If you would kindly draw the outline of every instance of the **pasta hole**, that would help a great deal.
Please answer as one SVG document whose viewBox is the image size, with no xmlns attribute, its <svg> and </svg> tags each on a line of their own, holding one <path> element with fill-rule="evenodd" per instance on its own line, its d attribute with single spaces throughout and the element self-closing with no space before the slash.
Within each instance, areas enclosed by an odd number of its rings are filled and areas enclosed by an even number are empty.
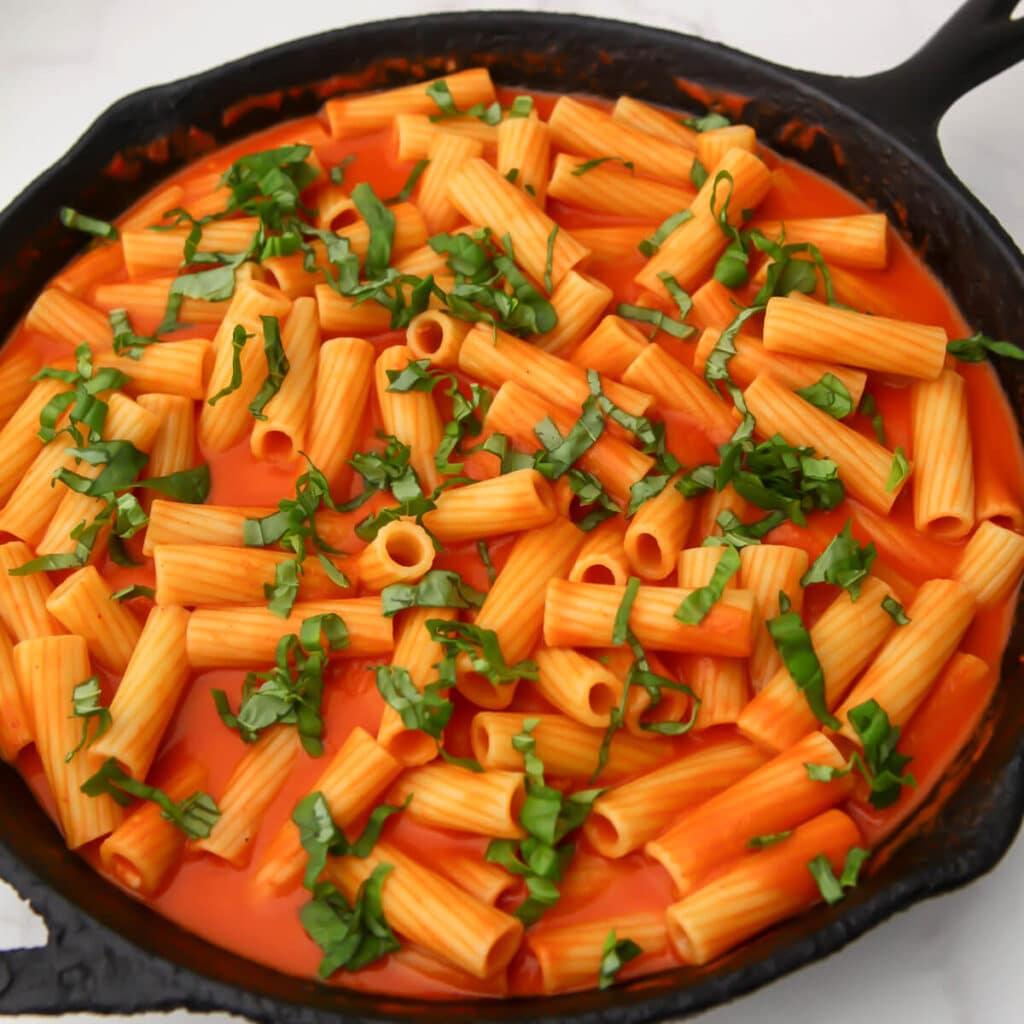
<svg viewBox="0 0 1024 1024">
<path fill-rule="evenodd" d="M 1019 524 L 1015 520 L 1011 514 L 999 514 L 989 517 L 992 524 L 1007 530 L 1015 531 L 1019 528 Z"/>
<path fill-rule="evenodd" d="M 638 534 L 636 541 L 636 559 L 638 566 L 648 571 L 660 571 L 663 567 L 663 553 L 660 545 L 654 534 L 643 532 Z"/>
<path fill-rule="evenodd" d="M 294 454 L 294 447 L 292 439 L 287 433 L 279 430 L 268 430 L 262 436 L 262 458 L 272 461 L 281 462 L 290 460 Z"/>
<path fill-rule="evenodd" d="M 510 802 L 510 820 L 514 822 L 518 822 L 522 808 L 526 798 L 525 787 L 521 785 L 517 789 L 512 792 Z"/>
<path fill-rule="evenodd" d="M 598 682 L 591 687 L 588 696 L 588 704 L 591 710 L 597 715 L 607 715 L 618 702 L 618 696 L 613 688 L 605 682 Z"/>
<path fill-rule="evenodd" d="M 692 964 L 697 962 L 697 953 L 688 933 L 684 927 L 670 915 L 668 919 L 668 937 L 671 944 L 684 963 Z"/>
<path fill-rule="evenodd" d="M 117 879 L 128 888 L 137 891 L 141 890 L 143 885 L 142 874 L 130 860 L 120 855 L 115 855 L 110 862 L 110 869 Z"/>
<path fill-rule="evenodd" d="M 580 577 L 581 581 L 586 583 L 609 584 L 614 585 L 619 583 L 615 573 L 611 567 L 603 563 L 593 563 L 585 567 Z"/>
<path fill-rule="evenodd" d="M 413 335 L 409 340 L 412 344 L 415 354 L 426 356 L 436 355 L 440 350 L 444 341 L 445 335 L 444 327 L 434 319 L 421 318 L 417 323 Z"/>
<path fill-rule="evenodd" d="M 606 856 L 614 855 L 620 852 L 619 847 L 621 838 L 614 823 L 599 812 L 592 812 L 586 821 L 586 834 L 593 847 Z"/>
<path fill-rule="evenodd" d="M 345 228 L 351 227 L 357 223 L 360 219 L 358 212 L 354 207 L 350 207 L 343 210 L 331 218 L 330 227 L 332 231 L 337 232 Z"/>
<path fill-rule="evenodd" d="M 403 568 L 417 568 L 425 558 L 429 560 L 430 554 L 424 547 L 425 537 L 411 531 L 402 530 L 394 532 L 385 539 L 385 550 L 389 558 L 397 565 Z"/>
<path fill-rule="evenodd" d="M 435 744 L 427 734 L 415 729 L 405 729 L 393 736 L 389 744 L 390 753 L 400 761 L 406 764 L 419 763 L 420 759 L 429 760 L 436 754 Z"/>
<path fill-rule="evenodd" d="M 491 975 L 507 965 L 519 948 L 521 937 L 520 931 L 510 927 L 501 935 L 488 952 L 484 969 L 485 975 Z"/>
<path fill-rule="evenodd" d="M 473 754 L 476 760 L 483 764 L 487 761 L 490 750 L 490 734 L 485 724 L 477 718 L 471 723 L 470 737 Z"/>
<path fill-rule="evenodd" d="M 928 529 L 940 538 L 955 539 L 964 535 L 968 532 L 969 528 L 968 524 L 960 518 L 955 516 L 941 516 L 931 520 L 928 524 Z"/>
</svg>

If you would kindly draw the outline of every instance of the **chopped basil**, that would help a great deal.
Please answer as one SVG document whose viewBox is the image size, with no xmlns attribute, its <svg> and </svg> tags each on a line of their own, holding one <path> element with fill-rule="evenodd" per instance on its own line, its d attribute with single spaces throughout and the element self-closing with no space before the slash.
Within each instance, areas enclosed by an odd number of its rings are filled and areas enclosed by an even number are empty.
<svg viewBox="0 0 1024 1024">
<path fill-rule="evenodd" d="M 438 107 L 439 113 L 431 116 L 431 120 L 436 122 L 452 117 L 464 116 L 476 118 L 493 127 L 501 123 L 503 111 L 500 103 L 496 101 L 488 105 L 478 103 L 462 111 L 457 108 L 446 81 L 439 80 L 430 84 L 425 91 Z M 533 109 L 532 96 L 517 96 L 507 112 L 509 117 L 528 117 Z"/>
<path fill-rule="evenodd" d="M 600 438 L 605 428 L 605 421 L 597 396 L 591 395 L 582 404 L 581 415 L 564 437 L 550 417 L 546 417 L 534 427 L 534 432 L 545 450 L 535 458 L 535 469 L 550 479 L 557 479 L 564 475 Z"/>
<path fill-rule="evenodd" d="M 65 755 L 65 762 L 70 762 L 83 747 L 89 746 L 109 730 L 112 724 L 111 712 L 102 705 L 99 676 L 94 675 L 75 686 L 72 693 L 72 704 L 73 716 L 82 719 L 82 731 L 80 740 L 76 747 Z M 90 724 L 95 720 L 96 728 L 90 738 Z"/>
<path fill-rule="evenodd" d="M 115 591 L 111 594 L 110 599 L 122 602 L 139 598 L 147 598 L 151 600 L 155 599 L 155 591 L 150 587 L 139 584 L 133 584 Z"/>
<path fill-rule="evenodd" d="M 284 636 L 277 642 L 274 667 L 266 672 L 247 672 L 243 688 L 241 705 L 237 715 L 231 711 L 227 696 L 223 690 L 211 690 L 218 713 L 225 725 L 237 731 L 244 742 L 254 744 L 262 731 L 278 723 L 293 724 L 297 727 L 303 747 L 310 756 L 317 757 L 323 754 L 321 705 L 323 690 L 323 676 L 329 653 L 349 646 L 348 630 L 337 614 L 327 613 L 303 619 L 299 634 Z M 322 644 L 326 637 L 328 650 Z"/>
<path fill-rule="evenodd" d="M 351 197 L 369 229 L 370 235 L 365 260 L 365 274 L 371 279 L 381 277 L 389 267 L 394 239 L 395 221 L 394 214 L 382 203 L 368 183 L 362 181 L 351 190 Z"/>
<path fill-rule="evenodd" d="M 268 368 L 268 375 L 253 400 L 249 405 L 249 409 L 255 419 L 266 420 L 264 409 L 269 402 L 278 392 L 290 367 L 281 339 L 278 318 L 270 316 L 261 316 L 264 336 L 264 350 Z"/>
<path fill-rule="evenodd" d="M 612 517 L 621 511 L 617 504 L 606 492 L 600 480 L 594 475 L 579 469 L 573 468 L 568 471 L 567 478 L 570 489 L 574 496 L 570 506 L 570 518 L 581 532 L 590 532 L 603 522 Z"/>
<path fill-rule="evenodd" d="M 194 504 L 204 503 L 209 493 L 211 480 L 209 464 L 203 464 L 190 470 L 185 470 L 159 477 L 151 477 L 137 482 L 134 486 L 158 492 L 178 501 Z"/>
<path fill-rule="evenodd" d="M 634 576 L 630 576 L 613 622 L 612 642 L 613 646 L 620 646 L 628 641 L 629 630 L 629 618 L 639 590 L 640 580 Z"/>
<path fill-rule="evenodd" d="M 828 583 L 836 585 L 847 591 L 855 602 L 859 596 L 861 585 L 878 555 L 873 541 L 862 547 L 851 535 L 851 521 L 847 521 L 840 533 L 836 535 L 811 565 L 800 581 L 802 588 L 817 583 Z"/>
<path fill-rule="evenodd" d="M 651 324 L 658 330 L 664 331 L 671 336 L 681 340 L 688 338 L 695 332 L 695 328 L 672 318 L 660 310 L 632 304 L 619 303 L 616 308 L 616 315 L 637 322 Z"/>
<path fill-rule="evenodd" d="M 446 255 L 448 266 L 455 278 L 455 283 L 445 297 L 448 312 L 456 318 L 471 322 L 484 322 L 517 335 L 544 333 L 557 325 L 557 314 L 548 300 L 536 290 L 516 266 L 512 254 L 511 242 L 506 235 L 504 254 L 494 246 L 489 229 L 485 228 L 471 235 L 465 234 L 439 234 L 430 238 L 429 243 L 435 252 Z M 503 277 L 512 290 L 511 296 L 498 282 Z"/>
<path fill-rule="evenodd" d="M 598 984 L 599 990 L 603 990 L 616 983 L 618 971 L 627 963 L 641 955 L 643 951 L 640 946 L 630 939 L 617 939 L 615 929 L 611 928 L 602 947 L 602 956 L 599 969 L 599 977 Z"/>
<path fill-rule="evenodd" d="M 845 897 L 845 890 L 852 888 L 857 884 L 860 869 L 864 862 L 870 855 L 870 851 L 857 847 L 852 847 L 848 852 L 840 878 L 836 878 L 828 858 L 824 855 L 820 854 L 807 863 L 807 867 L 817 884 L 822 897 L 830 906 L 839 902 Z"/>
<path fill-rule="evenodd" d="M 634 163 L 617 156 L 608 156 L 591 159 L 577 164 L 571 173 L 574 176 L 582 176 L 597 167 L 610 161 L 618 162 L 631 173 L 634 173 Z"/>
<path fill-rule="evenodd" d="M 60 207 L 59 216 L 62 225 L 94 236 L 116 241 L 120 237 L 117 228 L 111 223 L 82 214 L 70 207 Z"/>
<path fill-rule="evenodd" d="M 681 478 L 676 485 L 684 496 L 693 497 L 712 488 L 723 489 L 731 483 L 737 492 L 754 506 L 767 510 L 778 510 L 798 525 L 806 525 L 805 513 L 815 509 L 829 510 L 838 506 L 845 496 L 845 488 L 838 476 L 837 465 L 830 460 L 813 458 L 813 449 L 792 447 L 779 434 L 755 446 L 749 438 L 730 442 L 720 448 L 721 463 L 717 466 L 700 466 Z"/>
<path fill-rule="evenodd" d="M 836 305 L 831 276 L 818 248 L 810 243 L 784 244 L 784 230 L 777 241 L 769 239 L 759 231 L 753 230 L 749 234 L 754 247 L 769 256 L 771 261 L 767 266 L 765 282 L 754 298 L 754 305 L 766 304 L 770 297 L 787 295 L 793 291 L 805 294 L 813 293 L 817 287 L 817 276 L 820 274 L 828 305 Z M 805 253 L 811 256 L 811 261 L 795 258 Z"/>
<path fill-rule="evenodd" d="M 208 399 L 208 404 L 214 406 L 223 398 L 239 389 L 242 383 L 241 353 L 249 339 L 256 335 L 246 332 L 243 324 L 236 324 L 233 330 L 231 343 L 232 347 L 231 377 L 229 383 Z"/>
<path fill-rule="evenodd" d="M 700 158 L 694 157 L 690 172 L 690 179 L 695 188 L 700 190 L 706 182 L 710 174 L 699 159 Z"/>
<path fill-rule="evenodd" d="M 881 606 L 899 626 L 909 624 L 911 620 L 906 614 L 903 605 L 893 597 L 887 595 L 882 599 Z"/>
<path fill-rule="evenodd" d="M 486 541 L 480 538 L 476 543 L 478 554 L 486 570 L 489 582 L 493 586 L 497 575 Z"/>
<path fill-rule="evenodd" d="M 681 735 L 690 730 L 695 724 L 701 701 L 689 686 L 666 678 L 652 671 L 645 651 L 628 624 L 631 611 L 639 590 L 640 582 L 637 577 L 630 577 L 613 621 L 612 643 L 615 647 L 627 642 L 635 658 L 627 673 L 619 705 L 611 709 L 608 725 L 599 750 L 597 763 L 591 779 L 596 780 L 606 765 L 614 735 L 623 726 L 630 692 L 634 685 L 642 686 L 648 693 L 650 706 L 655 706 L 660 702 L 663 688 L 687 693 L 694 701 L 690 719 L 685 722 L 658 722 L 642 726 L 645 730 L 664 735 Z"/>
<path fill-rule="evenodd" d="M 545 268 L 544 272 L 543 281 L 545 289 L 550 295 L 553 290 L 552 272 L 554 257 L 554 252 L 559 226 L 556 222 L 552 228 L 547 240 Z"/>
<path fill-rule="evenodd" d="M 385 205 L 401 203 L 408 201 L 420 178 L 430 162 L 428 159 L 420 159 L 415 163 L 408 176 L 401 190 L 395 195 L 384 200 Z"/>
<path fill-rule="evenodd" d="M 440 680 L 427 684 L 421 692 L 413 682 L 407 669 L 394 665 L 379 665 L 374 667 L 378 692 L 388 705 L 397 713 L 406 728 L 419 730 L 439 741 L 455 707 L 442 692 L 444 688 Z"/>
<path fill-rule="evenodd" d="M 429 360 L 422 359 L 409 362 L 404 370 L 398 371 L 390 370 L 386 371 L 389 381 L 388 391 L 400 393 L 411 391 L 431 392 L 438 383 L 446 382 L 448 387 L 443 391 L 452 402 L 452 419 L 445 423 L 442 440 L 434 456 L 435 464 L 439 472 L 446 474 L 461 473 L 464 463 L 450 461 L 453 454 L 461 455 L 460 446 L 465 437 L 479 435 L 483 428 L 483 418 L 492 400 L 491 392 L 474 382 L 470 384 L 470 397 L 466 398 L 459 389 L 459 381 L 453 374 L 431 369 Z"/>
<path fill-rule="evenodd" d="M 382 453 L 367 452 L 354 454 L 349 463 L 364 480 L 366 486 L 361 494 L 347 502 L 336 506 L 338 512 L 352 511 L 362 506 L 378 491 L 389 491 L 399 505 L 385 508 L 361 521 L 355 528 L 356 535 L 367 541 L 374 539 L 384 525 L 403 517 L 413 517 L 421 526 L 423 516 L 436 507 L 435 499 L 442 489 L 455 483 L 464 482 L 463 478 L 455 478 L 441 485 L 429 497 L 424 494 L 415 471 L 409 463 L 410 448 L 389 435 L 379 435 L 387 443 Z"/>
<path fill-rule="evenodd" d="M 870 802 L 875 807 L 882 810 L 898 800 L 902 786 L 917 786 L 912 775 L 904 774 L 903 770 L 913 758 L 897 753 L 896 748 L 900 734 L 900 727 L 891 724 L 887 714 L 875 700 L 869 700 L 851 709 L 846 717 L 861 741 L 865 759 L 861 762 L 859 753 L 854 753 L 853 760 L 870 784 L 871 790 Z"/>
<path fill-rule="evenodd" d="M 384 587 L 381 592 L 382 614 L 386 617 L 392 617 L 400 611 L 415 607 L 468 609 L 481 607 L 485 596 L 465 583 L 456 571 L 435 569 L 427 572 L 419 582 L 414 584 L 397 583 Z"/>
<path fill-rule="evenodd" d="M 672 233 L 681 225 L 695 217 L 691 209 L 685 209 L 672 214 L 663 220 L 651 236 L 642 240 L 638 245 L 639 251 L 645 256 L 649 258 L 653 256 Z"/>
<path fill-rule="evenodd" d="M 812 712 L 819 721 L 833 729 L 839 729 L 839 721 L 830 713 L 826 700 L 825 680 L 821 666 L 813 647 L 812 641 L 799 613 L 791 609 L 791 604 L 786 594 L 780 591 L 779 598 L 780 614 L 765 623 L 774 644 L 788 672 L 798 689 L 803 693 Z"/>
<path fill-rule="evenodd" d="M 671 273 L 664 271 L 657 275 L 677 305 L 681 320 L 685 320 L 692 308 L 693 303 L 690 296 L 678 283 Z"/>
<path fill-rule="evenodd" d="M 444 653 L 444 659 L 440 667 L 441 681 L 446 685 L 454 685 L 455 659 L 461 653 L 469 659 L 473 671 L 485 677 L 495 686 L 507 685 L 524 678 L 533 680 L 537 679 L 537 666 L 533 661 L 524 660 L 509 666 L 505 660 L 497 634 L 492 630 L 471 624 L 439 619 L 428 619 L 424 625 L 434 641 L 440 644 Z"/>
<path fill-rule="evenodd" d="M 707 114 L 697 117 L 682 119 L 680 123 L 689 128 L 699 133 L 730 126 L 732 123 L 726 116 L 718 112 L 710 112 Z"/>
<path fill-rule="evenodd" d="M 903 769 L 913 758 L 895 752 L 900 733 L 899 726 L 892 726 L 885 712 L 876 701 L 870 700 L 850 710 L 847 717 L 861 741 L 864 753 L 855 750 L 842 768 L 827 765 L 805 764 L 808 777 L 813 781 L 828 782 L 857 770 L 869 785 L 870 791 L 869 802 L 881 810 L 897 801 L 903 786 L 917 786 L 913 775 L 903 773 Z"/>
<path fill-rule="evenodd" d="M 719 513 L 715 522 L 722 531 L 721 536 L 707 536 L 702 542 L 702 546 L 711 546 L 726 545 L 739 549 L 748 546 L 759 544 L 765 535 L 786 521 L 786 515 L 778 509 L 754 523 L 743 524 L 732 510 L 726 509 Z"/>
<path fill-rule="evenodd" d="M 321 791 L 315 791 L 301 799 L 290 817 L 299 830 L 301 844 L 308 857 L 303 886 L 313 891 L 327 863 L 328 856 L 352 856 L 363 860 L 370 854 L 379 839 L 385 822 L 389 817 L 405 808 L 386 804 L 378 805 L 370 815 L 368 821 L 357 840 L 350 842 L 334 821 L 325 797 Z"/>
<path fill-rule="evenodd" d="M 74 370 L 61 370 L 45 367 L 33 376 L 32 380 L 56 379 L 69 386 L 69 390 L 56 395 L 41 409 L 38 436 L 44 442 L 53 441 L 59 433 L 66 432 L 79 446 L 99 440 L 106 420 L 108 405 L 99 395 L 106 391 L 119 389 L 129 382 L 129 376 L 114 368 L 94 369 L 91 351 L 88 344 L 84 343 L 75 348 L 76 365 Z M 69 425 L 58 431 L 56 425 L 64 411 L 68 411 Z"/>
<path fill-rule="evenodd" d="M 792 829 L 778 833 L 761 835 L 753 837 L 747 842 L 747 849 L 757 850 L 765 848 L 786 840 L 792 835 Z"/>
<path fill-rule="evenodd" d="M 724 285 L 731 288 L 741 287 L 747 282 L 749 275 L 749 255 L 747 249 L 747 240 L 739 230 L 729 222 L 728 213 L 734 190 L 734 179 L 728 171 L 721 170 L 716 173 L 710 198 L 710 209 L 723 234 L 729 239 L 729 244 L 717 262 L 713 274 L 714 278 Z M 728 184 L 728 191 L 720 209 L 716 209 L 719 185 L 723 180 Z"/>
<path fill-rule="evenodd" d="M 882 414 L 877 409 L 875 401 L 871 394 L 865 393 L 862 398 L 858 411 L 871 419 L 873 429 L 879 444 L 886 446 L 886 436 Z"/>
<path fill-rule="evenodd" d="M 331 883 L 321 882 L 314 887 L 312 900 L 299 909 L 299 917 L 305 931 L 324 953 L 317 973 L 325 980 L 341 969 L 352 972 L 360 970 L 401 947 L 385 918 L 382 903 L 383 882 L 392 869 L 391 864 L 379 863 L 360 886 L 353 907 Z"/>
<path fill-rule="evenodd" d="M 206 792 L 196 792 L 184 800 L 176 803 L 160 789 L 131 778 L 119 767 L 115 758 L 108 758 L 96 773 L 81 786 L 81 791 L 92 798 L 109 794 L 119 805 L 128 806 L 134 797 L 156 803 L 161 809 L 163 817 L 181 830 L 191 839 L 207 838 L 222 813 L 215 802 Z"/>
<path fill-rule="evenodd" d="M 886 482 L 885 489 L 886 493 L 890 493 L 902 483 L 910 472 L 909 464 L 902 447 L 897 447 L 893 454 L 893 458 L 889 473 Z"/>
<path fill-rule="evenodd" d="M 853 411 L 854 405 L 850 392 L 839 378 L 827 371 L 817 383 L 797 390 L 796 393 L 816 407 L 837 419 L 843 419 Z"/>
<path fill-rule="evenodd" d="M 630 489 L 630 500 L 626 510 L 626 517 L 633 517 L 643 504 L 659 495 L 667 485 L 671 478 L 671 474 L 665 473 L 663 474 L 649 474 L 633 484 Z"/>
<path fill-rule="evenodd" d="M 991 354 L 997 355 L 1018 360 L 1024 360 L 1024 349 L 1012 342 L 996 340 L 980 332 L 966 338 L 949 341 L 947 345 L 947 351 L 960 361 L 974 363 L 983 361 Z"/>
<path fill-rule="evenodd" d="M 349 166 L 356 158 L 356 154 L 349 154 L 340 161 L 335 167 L 331 168 L 329 175 L 330 179 L 333 184 L 340 185 L 344 184 L 346 170 Z"/>
<path fill-rule="evenodd" d="M 565 839 L 583 824 L 601 790 L 593 789 L 567 795 L 545 783 L 543 762 L 536 754 L 536 743 L 532 733 L 538 723 L 537 718 L 525 718 L 522 732 L 512 739 L 513 748 L 523 755 L 526 774 L 526 796 L 519 814 L 519 822 L 528 834 L 523 840 L 495 839 L 487 847 L 484 860 L 499 864 L 511 873 L 524 878 L 528 896 L 513 913 L 527 925 L 534 923 L 545 911 L 558 902 L 560 894 L 557 885 L 574 853 L 574 844 Z"/>
<path fill-rule="evenodd" d="M 729 546 L 725 546 L 708 584 L 695 590 L 685 598 L 674 614 L 677 619 L 687 625 L 699 625 L 722 596 L 728 582 L 740 567 L 740 557 L 737 550 Z"/>
<path fill-rule="evenodd" d="M 135 333 L 132 327 L 126 309 L 115 309 L 108 312 L 108 318 L 113 335 L 113 349 L 116 355 L 125 355 L 136 360 L 140 359 L 144 349 L 150 345 L 156 343 L 158 339 L 152 336 L 141 336 Z"/>
</svg>

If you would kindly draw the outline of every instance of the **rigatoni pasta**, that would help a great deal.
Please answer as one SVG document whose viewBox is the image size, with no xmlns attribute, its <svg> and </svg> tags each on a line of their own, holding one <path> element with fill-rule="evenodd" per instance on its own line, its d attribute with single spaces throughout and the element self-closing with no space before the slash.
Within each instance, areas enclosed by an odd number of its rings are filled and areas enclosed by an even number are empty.
<svg viewBox="0 0 1024 1024">
<path fill-rule="evenodd" d="M 531 96 L 496 87 L 487 69 L 451 70 L 430 61 L 393 89 L 361 95 L 339 79 L 323 111 L 200 157 L 112 225 L 63 211 L 61 216 L 102 235 L 36 298 L 0 359 L 0 756 L 48 791 L 63 834 L 115 881 L 184 925 L 274 969 L 406 998 L 525 996 L 614 984 L 683 964 L 704 964 L 816 901 L 840 899 L 859 871 L 886 872 L 868 857 L 932 791 L 984 720 L 1024 564 L 1024 462 L 1011 442 L 1014 426 L 986 367 L 958 365 L 987 351 L 878 215 L 759 145 L 754 129 L 718 114 L 689 119 L 640 101 Z"/>
</svg>

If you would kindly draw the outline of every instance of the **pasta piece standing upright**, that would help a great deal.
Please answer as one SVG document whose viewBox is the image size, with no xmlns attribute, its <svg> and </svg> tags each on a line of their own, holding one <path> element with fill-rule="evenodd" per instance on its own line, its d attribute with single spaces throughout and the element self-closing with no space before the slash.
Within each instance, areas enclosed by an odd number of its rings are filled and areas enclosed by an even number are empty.
<svg viewBox="0 0 1024 1024">
<path fill-rule="evenodd" d="M 316 374 L 320 338 L 316 303 L 311 297 L 296 298 L 281 332 L 283 350 L 288 363 L 288 370 L 276 393 L 267 403 L 252 429 L 251 440 L 253 455 L 258 459 L 279 458 L 286 460 L 294 459 L 305 447 L 307 423 L 311 404 L 311 393 Z"/>
<path fill-rule="evenodd" d="M 21 642 L 14 649 L 14 665 L 21 693 L 29 695 L 36 745 L 56 807 L 57 817 L 69 848 L 75 849 L 115 830 L 122 817 L 121 809 L 108 794 L 92 798 L 81 791 L 81 786 L 93 773 L 94 767 L 86 751 L 80 751 L 68 762 L 67 757 L 81 741 L 82 722 L 74 716 L 73 690 L 92 675 L 85 640 L 79 636 L 38 637 Z"/>
<path fill-rule="evenodd" d="M 460 215 L 448 195 L 448 181 L 466 161 L 483 156 L 483 144 L 473 139 L 457 135 L 443 133 L 438 135 L 431 141 L 428 151 L 429 162 L 420 180 L 417 203 L 430 235 L 449 231 L 459 223 Z"/>
<path fill-rule="evenodd" d="M 208 382 L 206 400 L 202 405 L 199 417 L 198 436 L 203 448 L 214 451 L 225 451 L 241 438 L 253 421 L 249 407 L 270 371 L 265 351 L 266 337 L 262 317 L 275 318 L 282 324 L 291 309 L 291 301 L 280 291 L 262 283 L 254 281 L 240 284 L 236 289 L 222 324 L 228 333 L 219 332 L 214 346 L 215 362 Z M 250 336 L 239 350 L 231 334 L 236 328 Z M 240 368 L 240 382 L 234 387 L 234 367 L 236 360 Z"/>
<path fill-rule="evenodd" d="M 0 619 L 15 643 L 36 637 L 57 635 L 66 631 L 47 609 L 47 602 L 53 589 L 48 576 L 41 572 L 12 576 L 11 571 L 27 564 L 34 557 L 31 549 L 19 540 L 0 545 Z"/>
<path fill-rule="evenodd" d="M 384 431 L 410 448 L 409 460 L 414 469 L 425 493 L 429 494 L 440 482 L 440 474 L 435 463 L 434 456 L 442 439 L 442 422 L 433 396 L 430 392 L 418 391 L 397 392 L 389 390 L 391 383 L 389 373 L 397 376 L 415 359 L 406 346 L 392 346 L 384 350 L 377 358 L 374 371 L 374 383 L 384 425 Z"/>
<path fill-rule="evenodd" d="M 13 659 L 13 645 L 5 628 L 0 625 L 0 758 L 8 762 L 13 762 L 20 750 L 34 742 L 34 732 L 30 711 L 22 697 L 15 671 Z"/>
<path fill-rule="evenodd" d="M 514 185 L 529 195 L 540 209 L 544 209 L 549 176 L 550 158 L 550 133 L 548 125 L 538 118 L 526 117 L 508 117 L 498 127 L 497 171 L 503 176 L 511 179 Z"/>
<path fill-rule="evenodd" d="M 913 484 L 914 518 L 916 530 L 948 539 L 956 539 L 966 536 L 974 526 L 975 508 L 975 485 L 966 392 L 963 378 L 954 370 L 943 370 L 935 381 L 915 383 L 912 390 L 911 409 L 915 471 Z"/>
<path fill-rule="evenodd" d="M 325 476 L 330 484 L 336 485 L 346 459 L 350 456 L 366 402 L 371 390 L 374 350 L 370 342 L 357 338 L 337 338 L 324 342 L 320 350 L 314 395 L 309 417 L 307 448 L 308 458 Z"/>
</svg>

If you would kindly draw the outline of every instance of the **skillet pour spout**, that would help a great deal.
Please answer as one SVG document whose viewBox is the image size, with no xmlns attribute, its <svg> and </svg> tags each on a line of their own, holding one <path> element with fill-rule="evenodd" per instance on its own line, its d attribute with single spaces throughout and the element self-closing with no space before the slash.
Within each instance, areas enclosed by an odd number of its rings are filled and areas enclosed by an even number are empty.
<svg viewBox="0 0 1024 1024">
<path fill-rule="evenodd" d="M 277 120 L 312 113 L 326 97 L 348 88 L 379 88 L 484 63 L 499 83 L 610 96 L 626 93 L 660 105 L 694 108 L 693 97 L 727 98 L 766 143 L 808 165 L 888 214 L 951 292 L 969 321 L 991 336 L 1024 339 L 1024 258 L 997 222 L 959 182 L 942 159 L 936 131 L 940 117 L 960 95 L 1024 57 L 1024 21 L 1009 20 L 1016 0 L 969 0 L 914 56 L 888 72 L 856 80 L 790 70 L 704 40 L 645 27 L 592 18 L 521 12 L 444 14 L 363 25 L 297 40 L 184 80 L 130 95 L 103 114 L 75 146 L 0 214 L 0 334 L 9 332 L 44 283 L 73 256 L 80 243 L 58 225 L 57 210 L 65 204 L 110 218 L 205 148 L 230 142 Z M 56 830 L 12 768 L 0 766 L 0 872 L 45 919 L 50 932 L 46 947 L 0 953 L 0 1014 L 165 1010 L 226 1011 L 273 1024 L 381 1021 L 532 1021 L 629 1024 L 686 1016 L 741 995 L 842 947 L 898 910 L 972 880 L 993 867 L 1011 844 L 1024 815 L 1024 688 L 1020 663 L 1024 642 L 1018 605 L 1017 623 L 1003 663 L 1003 682 L 985 724 L 986 747 L 964 758 L 959 787 L 928 824 L 837 908 L 820 908 L 700 970 L 678 969 L 610 990 L 505 1002 L 418 1003 L 326 987 L 259 967 L 182 930 L 97 876 L 83 860 L 65 850 Z M 1018 414 L 1024 409 L 1024 366 L 997 367 Z M 244 102 L 275 89 L 273 104 Z"/>
</svg>

